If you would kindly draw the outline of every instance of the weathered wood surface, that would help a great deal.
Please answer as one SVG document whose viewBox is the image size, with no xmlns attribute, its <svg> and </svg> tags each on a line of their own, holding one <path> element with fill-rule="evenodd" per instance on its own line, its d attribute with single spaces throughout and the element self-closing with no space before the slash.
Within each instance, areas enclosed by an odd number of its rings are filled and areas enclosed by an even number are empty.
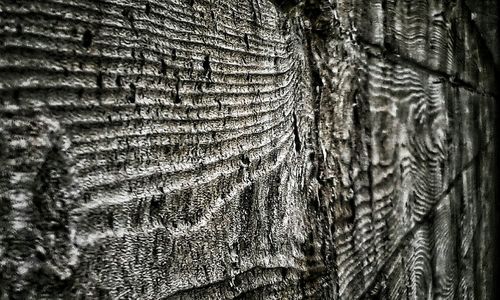
<svg viewBox="0 0 500 300">
<path fill-rule="evenodd" d="M 497 15 L 476 25 L 469 1 L 346 0 L 342 1 L 192 0 L 132 1 L 123 0 L 21 1 L 0 0 L 0 294 L 2 299 L 222 299 L 229 298 L 272 299 L 491 299 L 494 216 L 494 154 L 495 86 L 494 41 L 485 41 L 485 24 L 497 24 Z M 486 7 L 474 8 L 484 16 Z"/>
</svg>

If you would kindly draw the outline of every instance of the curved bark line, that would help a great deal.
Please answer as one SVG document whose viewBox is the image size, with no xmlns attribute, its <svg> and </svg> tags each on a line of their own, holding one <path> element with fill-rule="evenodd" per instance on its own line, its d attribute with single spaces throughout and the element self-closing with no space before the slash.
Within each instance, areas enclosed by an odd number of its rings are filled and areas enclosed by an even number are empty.
<svg viewBox="0 0 500 300">
<path fill-rule="evenodd" d="M 197 297 L 197 288 L 220 286 L 218 290 L 205 290 L 217 298 L 249 294 L 272 283 L 273 290 L 291 293 L 295 285 L 303 295 L 313 295 L 321 287 L 325 265 L 321 260 L 320 243 L 314 219 L 306 215 L 308 203 L 304 192 L 312 165 L 308 158 L 309 99 L 307 67 L 295 32 L 297 25 L 283 19 L 268 1 L 247 1 L 236 10 L 231 1 L 217 1 L 124 3 L 119 1 L 63 3 L 51 1 L 2 3 L 7 26 L 2 33 L 6 38 L 2 46 L 2 65 L 7 73 L 1 87 L 7 99 L 2 106 L 2 129 L 12 138 L 18 129 L 10 127 L 11 116 L 26 116 L 26 128 L 40 134 L 28 115 L 33 109 L 61 125 L 71 144 L 63 152 L 75 160 L 70 179 L 79 184 L 75 206 L 65 206 L 65 217 L 59 214 L 54 217 L 69 222 L 53 229 L 58 236 L 71 228 L 79 258 L 78 266 L 60 278 L 23 269 L 33 258 L 31 246 L 25 245 L 18 251 L 12 248 L 21 241 L 10 237 L 16 227 L 8 224 L 8 234 L 2 237 L 13 269 L 4 275 L 6 297 L 61 297 L 122 298 L 139 297 L 153 299 L 176 296 Z M 31 176 L 18 173 L 34 155 L 9 152 L 11 166 L 1 184 L 13 196 L 18 188 L 37 193 L 60 190 L 62 186 L 53 180 L 33 187 L 28 182 Z M 46 163 L 39 166 L 41 175 L 33 179 L 46 182 L 47 172 L 58 174 L 71 165 L 63 160 L 50 169 Z M 71 265 L 63 247 L 56 243 L 50 250 L 63 270 Z M 4 218 L 20 219 L 15 196 L 7 202 L 13 207 Z M 42 215 L 52 218 L 36 197 L 31 201 Z M 36 135 L 21 137 L 21 142 L 37 143 Z M 22 227 L 32 228 L 30 212 L 22 212 L 28 219 Z M 40 286 L 27 279 L 35 276 L 42 278 Z M 42 161 L 52 161 L 52 154 L 43 152 Z M 11 184 L 15 176 L 22 176 L 18 187 Z M 41 228 L 42 234 L 51 236 L 52 229 Z M 254 272 L 258 268 L 273 271 Z"/>
<path fill-rule="evenodd" d="M 474 40 L 474 27 L 468 25 L 467 9 L 461 2 L 444 7 L 441 3 L 425 2 L 410 5 L 397 1 L 371 1 L 367 9 L 361 9 L 362 1 L 345 1 L 332 4 L 324 0 L 321 11 L 309 6 L 310 11 L 323 12 L 310 21 L 312 53 L 320 72 L 321 115 L 318 126 L 320 133 L 319 144 L 326 149 L 331 162 L 324 164 L 323 174 L 331 174 L 332 184 L 320 188 L 333 189 L 337 192 L 324 201 L 337 207 L 334 239 L 339 297 L 347 299 L 378 295 L 380 297 L 429 297 L 460 298 L 470 294 L 472 290 L 487 289 L 491 291 L 491 286 L 475 286 L 473 271 L 464 267 L 462 262 L 470 259 L 470 253 L 459 254 L 454 249 L 461 238 L 463 244 L 471 243 L 469 234 L 458 238 L 457 230 L 474 230 L 478 224 L 464 225 L 461 218 L 474 218 L 475 211 L 457 211 L 460 199 L 449 200 L 448 191 L 463 185 L 455 179 L 468 171 L 468 165 L 475 164 L 472 153 L 481 153 L 472 134 L 456 131 L 457 114 L 448 110 L 447 106 L 462 103 L 463 94 L 473 93 L 491 103 L 495 89 L 491 83 L 495 76 L 487 54 L 471 55 L 475 67 L 463 69 L 456 63 L 463 59 L 463 52 L 482 43 L 478 35 Z M 435 277 L 433 289 L 429 283 L 415 283 L 415 277 L 398 293 L 400 278 L 412 271 L 401 272 L 389 284 L 385 281 L 405 265 L 392 267 L 390 259 L 402 251 L 407 235 L 414 230 L 418 233 L 429 218 L 440 215 L 439 211 L 446 201 L 450 202 L 452 213 L 432 226 L 436 249 L 431 253 L 429 242 L 422 241 L 427 247 L 427 262 L 422 262 L 418 251 L 411 255 L 409 266 L 426 264 L 425 279 Z M 417 21 L 430 13 L 434 13 L 430 26 Z M 365 101 L 351 100 L 353 96 L 342 93 L 344 89 Z M 475 193 L 477 189 L 467 185 L 463 193 Z M 466 110 L 473 110 L 476 104 L 468 100 Z M 476 124 L 465 123 L 467 130 L 477 128 Z M 487 75 L 481 78 L 475 77 L 476 71 Z M 462 41 L 469 46 L 454 48 Z M 469 158 L 463 157 L 456 150 L 467 153 Z M 338 24 L 333 30 L 325 24 Z M 431 254 L 434 272 L 430 272 Z M 427 286 L 419 290 L 416 286 Z M 358 81 L 353 84 L 352 77 Z M 354 17 L 348 11 L 355 12 Z"/>
<path fill-rule="evenodd" d="M 94 1 L 42 1 L 1 1 L 0 86 L 0 214 L 0 298 L 183 299 L 365 299 L 487 299 L 491 294 L 490 270 L 494 197 L 493 188 L 495 65 L 465 1 L 338 0 L 254 0 Z"/>
</svg>

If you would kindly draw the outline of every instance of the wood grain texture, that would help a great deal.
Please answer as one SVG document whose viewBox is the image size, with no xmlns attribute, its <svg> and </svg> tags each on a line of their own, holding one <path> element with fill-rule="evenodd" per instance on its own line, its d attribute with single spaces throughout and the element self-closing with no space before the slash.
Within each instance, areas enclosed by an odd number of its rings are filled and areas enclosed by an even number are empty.
<svg viewBox="0 0 500 300">
<path fill-rule="evenodd" d="M 15 1 L 0 0 L 0 272 L 0 299 L 489 299 L 492 292 L 492 270 L 494 186 L 495 66 L 492 44 L 483 40 L 484 27 L 476 27 L 469 3 L 458 1 L 342 0 L 273 1 L 265 0 L 173 0 L 151 1 L 104 0 L 66 1 L 61 0 Z"/>
</svg>

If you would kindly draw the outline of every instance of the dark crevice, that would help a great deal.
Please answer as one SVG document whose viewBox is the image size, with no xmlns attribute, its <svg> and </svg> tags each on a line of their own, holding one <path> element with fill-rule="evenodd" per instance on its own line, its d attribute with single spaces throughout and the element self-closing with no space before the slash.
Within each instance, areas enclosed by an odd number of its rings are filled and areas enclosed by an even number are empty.
<svg viewBox="0 0 500 300">
<path fill-rule="evenodd" d="M 114 215 L 112 209 L 107 215 L 107 219 L 108 227 L 113 230 L 114 228 Z"/>
<path fill-rule="evenodd" d="M 207 54 L 204 59 L 203 63 L 204 75 L 208 80 L 211 80 L 212 68 L 211 70 L 210 61 L 210 56 Z"/>
<path fill-rule="evenodd" d="M 249 44 L 249 41 L 248 34 L 245 33 L 244 36 L 244 40 L 246 47 L 246 48 L 248 52 L 250 48 Z"/>
<path fill-rule="evenodd" d="M 103 87 L 103 76 L 102 72 L 99 72 L 97 76 L 96 83 L 97 87 L 100 89 L 104 88 Z"/>
<path fill-rule="evenodd" d="M 116 86 L 120 87 L 120 89 L 123 85 L 122 81 L 122 77 L 121 75 L 117 75 L 115 81 Z"/>
<path fill-rule="evenodd" d="M 162 60 L 161 58 L 160 63 L 160 74 L 165 76 L 167 72 L 167 66 L 163 58 Z"/>
<path fill-rule="evenodd" d="M 82 46 L 89 49 L 92 44 L 93 35 L 92 35 L 91 31 L 87 29 L 88 30 L 85 30 L 83 35 L 82 38 Z"/>
<path fill-rule="evenodd" d="M 135 103 L 136 101 L 136 86 L 132 83 L 129 84 L 130 92 L 130 93 L 127 99 L 130 103 Z"/>
<path fill-rule="evenodd" d="M 287 13 L 299 4 L 300 4 L 301 0 L 271 0 L 272 3 L 282 11 L 286 13 Z"/>
<path fill-rule="evenodd" d="M 178 104 L 181 103 L 180 92 L 181 83 L 181 79 L 179 75 L 179 71 L 180 70 L 176 69 L 174 71 L 174 77 L 176 78 L 175 89 L 174 103 Z"/>
<path fill-rule="evenodd" d="M 18 89 L 14 89 L 12 92 L 12 97 L 13 101 L 16 105 L 20 105 L 20 91 Z"/>
<path fill-rule="evenodd" d="M 23 32 L 23 29 L 21 25 L 19 24 L 17 24 L 16 27 L 16 34 L 17 36 L 21 36 Z"/>
<path fill-rule="evenodd" d="M 243 165 L 248 166 L 250 164 L 250 160 L 248 156 L 249 155 L 244 154 L 240 154 L 240 161 L 241 161 Z"/>
<path fill-rule="evenodd" d="M 295 146 L 295 150 L 297 153 L 301 151 L 301 144 L 298 127 L 296 114 L 294 111 L 292 115 L 293 119 L 293 123 L 292 121 L 293 126 L 294 140 Z"/>
</svg>

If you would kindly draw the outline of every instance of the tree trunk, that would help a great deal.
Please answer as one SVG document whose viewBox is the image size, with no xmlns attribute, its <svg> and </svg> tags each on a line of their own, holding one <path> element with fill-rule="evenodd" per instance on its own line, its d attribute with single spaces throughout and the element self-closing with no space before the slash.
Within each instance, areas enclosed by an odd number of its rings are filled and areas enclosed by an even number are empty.
<svg viewBox="0 0 500 300">
<path fill-rule="evenodd" d="M 50 0 L 30 1 L 0 0 L 0 299 L 488 299 L 492 298 L 495 203 L 494 176 L 495 84 L 498 53 L 496 2 L 421 0 L 310 0 L 304 1 L 234 0 Z"/>
</svg>

